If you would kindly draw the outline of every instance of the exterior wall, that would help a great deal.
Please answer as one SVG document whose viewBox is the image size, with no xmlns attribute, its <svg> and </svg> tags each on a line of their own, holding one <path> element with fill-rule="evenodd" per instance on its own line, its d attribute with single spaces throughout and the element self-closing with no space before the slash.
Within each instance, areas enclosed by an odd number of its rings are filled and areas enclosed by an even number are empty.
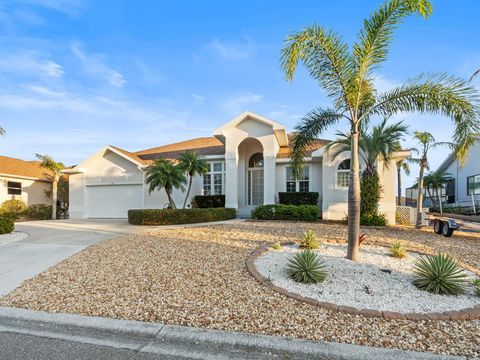
<svg viewBox="0 0 480 360">
<path fill-rule="evenodd" d="M 379 203 L 379 212 L 385 214 L 389 224 L 395 224 L 396 220 L 396 169 L 394 161 L 388 167 L 384 166 L 384 161 L 378 161 L 377 167 L 380 179 L 380 183 L 382 186 L 382 196 Z"/>
<path fill-rule="evenodd" d="M 0 203 L 5 202 L 3 201 L 14 199 L 18 199 L 24 201 L 27 205 L 38 204 L 51 204 L 51 198 L 47 197 L 45 193 L 46 190 L 51 190 L 51 183 L 42 181 L 38 181 L 16 177 L 0 176 Z M 8 181 L 20 182 L 22 185 L 22 195 L 9 195 L 7 189 L 7 185 Z"/>
</svg>

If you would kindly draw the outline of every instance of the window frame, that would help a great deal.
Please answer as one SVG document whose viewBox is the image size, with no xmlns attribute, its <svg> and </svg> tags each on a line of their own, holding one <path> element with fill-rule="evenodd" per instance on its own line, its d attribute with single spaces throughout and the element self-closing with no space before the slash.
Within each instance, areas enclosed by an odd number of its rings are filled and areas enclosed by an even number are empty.
<svg viewBox="0 0 480 360">
<path fill-rule="evenodd" d="M 305 165 L 304 168 L 303 178 L 298 180 L 291 177 L 294 177 L 292 176 L 289 177 L 289 172 L 292 173 L 289 169 L 293 169 L 292 168 L 291 166 L 287 166 L 285 170 L 285 192 L 308 192 L 312 191 L 310 189 L 311 169 L 311 165 Z M 307 183 L 308 191 L 300 191 L 300 184 L 301 182 L 305 183 L 306 182 Z M 289 189 L 289 185 L 294 182 L 295 182 L 295 189 L 294 191 L 290 191 Z M 307 173 L 307 178 L 305 179 L 306 175 Z M 307 172 L 304 171 L 307 170 Z"/>
<path fill-rule="evenodd" d="M 214 195 L 225 195 L 225 161 L 213 161 L 207 163 L 209 169 L 207 173 L 203 175 L 202 192 L 203 196 Z M 220 184 L 214 182 L 217 174 L 217 181 L 218 179 L 218 175 L 221 175 L 221 179 Z M 221 170 L 215 170 L 215 165 L 219 165 L 217 164 L 221 164 Z M 220 185 L 221 189 L 220 193 L 216 193 L 216 187 Z M 208 194 L 205 189 L 208 185 L 209 189 Z"/>
<path fill-rule="evenodd" d="M 335 189 L 343 190 L 348 189 L 351 175 L 351 159 L 349 158 L 345 158 L 338 162 L 335 167 Z M 339 185 L 339 173 L 346 174 L 348 174 L 348 182 L 346 186 Z M 346 161 L 350 161 L 350 167 L 347 169 L 339 169 L 340 165 Z"/>
<path fill-rule="evenodd" d="M 14 181 L 8 181 L 7 179 L 7 193 L 8 195 L 17 196 L 21 196 L 23 191 L 23 189 L 22 182 Z M 19 187 L 10 185 L 13 184 L 19 184 Z M 11 194 L 11 190 L 15 190 L 17 192 L 12 193 Z"/>
<path fill-rule="evenodd" d="M 480 174 L 475 174 L 477 175 L 472 175 L 467 177 L 466 180 L 466 184 L 467 196 L 471 196 L 472 194 L 470 190 L 469 181 L 469 179 L 474 179 L 474 183 L 475 185 L 475 178 L 478 177 L 479 179 L 479 184 L 480 182 Z M 479 188 L 477 191 L 479 192 L 474 192 L 476 191 L 475 186 L 474 186 L 473 191 L 473 195 L 480 195 L 480 186 L 477 188 Z"/>
</svg>

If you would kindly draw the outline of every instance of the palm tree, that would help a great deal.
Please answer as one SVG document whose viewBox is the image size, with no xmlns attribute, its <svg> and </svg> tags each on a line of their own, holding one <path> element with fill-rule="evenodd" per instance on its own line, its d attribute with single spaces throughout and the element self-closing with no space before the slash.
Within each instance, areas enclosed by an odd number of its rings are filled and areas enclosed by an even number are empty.
<svg viewBox="0 0 480 360">
<path fill-rule="evenodd" d="M 380 179 L 378 174 L 377 163 L 378 160 L 383 160 L 384 165 L 387 169 L 390 165 L 393 155 L 397 152 L 400 141 L 408 132 L 408 127 L 402 121 L 387 126 L 387 119 L 384 119 L 380 124 L 372 127 L 371 131 L 360 129 L 359 144 L 360 153 L 365 163 L 365 168 L 361 176 L 361 214 L 377 214 L 378 205 L 381 195 L 381 187 L 379 183 Z M 341 153 L 347 151 L 351 151 L 351 134 L 346 134 L 339 132 L 337 134 L 338 138 L 327 145 L 327 149 L 333 149 L 332 158 L 336 158 Z M 366 194 L 366 187 L 368 187 L 368 194 Z M 367 200 L 372 198 L 372 201 Z"/>
<path fill-rule="evenodd" d="M 428 155 L 429 151 L 439 146 L 444 145 L 455 146 L 451 143 L 443 142 L 437 142 L 431 133 L 425 132 L 415 131 L 414 137 L 420 145 L 420 149 L 413 148 L 412 150 L 418 153 L 419 157 L 411 160 L 419 165 L 419 175 L 417 183 L 417 209 L 416 228 L 421 228 L 422 226 L 423 198 L 424 180 L 424 175 L 425 169 L 429 170 Z"/>
<path fill-rule="evenodd" d="M 165 189 L 169 203 L 170 208 L 177 209 L 172 196 L 173 189 L 180 189 L 183 193 L 185 190 L 184 186 L 186 183 L 185 171 L 179 166 L 166 159 L 158 159 L 146 169 L 145 183 L 149 185 L 149 194 L 155 190 Z"/>
<path fill-rule="evenodd" d="M 400 207 L 401 203 L 402 187 L 402 170 L 408 176 L 410 175 L 410 171 L 409 160 L 407 159 L 403 159 L 403 158 L 396 161 L 397 179 L 397 203 Z"/>
<path fill-rule="evenodd" d="M 347 259 L 358 260 L 360 219 L 359 144 L 359 131 L 362 125 L 375 115 L 387 118 L 400 112 L 438 113 L 453 118 L 456 128 L 453 138 L 457 145 L 456 152 L 458 157 L 465 157 L 471 143 L 465 141 L 469 133 L 478 131 L 480 125 L 476 115 L 478 99 L 477 92 L 473 86 L 466 81 L 443 74 L 418 76 L 398 88 L 379 94 L 375 88 L 373 72 L 386 60 L 393 32 L 406 17 L 417 13 L 427 19 L 432 11 L 430 0 L 391 0 L 386 2 L 366 20 L 352 49 L 335 33 L 317 25 L 310 26 L 288 37 L 281 54 L 281 65 L 287 80 L 292 80 L 299 62 L 302 62 L 312 76 L 326 92 L 333 102 L 332 108 L 320 107 L 308 113 L 296 127 L 297 132 L 293 139 L 291 155 L 294 176 L 299 178 L 302 170 L 307 147 L 326 129 L 344 119 L 349 123 L 351 138 L 351 175 L 348 194 L 348 246 Z"/>
<path fill-rule="evenodd" d="M 37 153 L 36 158 L 41 161 L 41 166 L 48 170 L 50 174 L 52 182 L 52 219 L 56 220 L 57 214 L 57 209 L 58 187 L 58 183 L 62 175 L 61 172 L 64 168 L 64 164 L 60 162 L 56 162 L 51 156 L 47 155 L 42 155 Z"/>
<path fill-rule="evenodd" d="M 206 161 L 202 159 L 200 159 L 197 153 L 192 151 L 186 151 L 179 157 L 179 161 L 178 165 L 188 174 L 189 180 L 187 192 L 183 205 L 185 209 L 188 198 L 190 194 L 192 185 L 193 177 L 196 175 L 203 175 L 208 173 L 208 165 Z"/>
<path fill-rule="evenodd" d="M 470 77 L 469 81 L 471 81 L 477 76 L 480 74 L 480 69 L 478 69 L 478 71 L 477 69 L 471 77 Z"/>
<path fill-rule="evenodd" d="M 452 178 L 451 174 L 443 170 L 437 170 L 429 173 L 424 177 L 424 186 L 427 190 L 432 201 L 434 204 L 432 193 L 430 193 L 430 189 L 432 190 L 433 194 L 436 198 L 441 214 L 443 211 L 442 206 L 441 195 L 441 191 L 445 186 Z"/>
</svg>

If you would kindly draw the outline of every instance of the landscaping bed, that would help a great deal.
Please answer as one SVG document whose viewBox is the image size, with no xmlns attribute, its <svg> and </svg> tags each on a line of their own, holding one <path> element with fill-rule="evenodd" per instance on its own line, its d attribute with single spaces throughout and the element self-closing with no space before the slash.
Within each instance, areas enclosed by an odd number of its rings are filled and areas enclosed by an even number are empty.
<svg viewBox="0 0 480 360">
<path fill-rule="evenodd" d="M 316 284 L 305 284 L 294 281 L 289 275 L 287 269 L 289 262 L 293 255 L 300 252 L 299 245 L 291 244 L 276 250 L 272 249 L 255 259 L 255 266 L 261 275 L 276 286 L 299 295 L 305 297 L 342 306 L 352 307 L 358 309 L 370 309 L 381 312 L 416 313 L 423 313 L 442 312 L 471 308 L 480 303 L 480 297 L 475 294 L 475 287 L 468 282 L 477 277 L 473 272 L 465 271 L 469 278 L 466 282 L 466 292 L 459 295 L 446 295 L 430 293 L 417 288 L 413 283 L 415 277 L 413 272 L 415 263 L 422 256 L 417 253 L 411 253 L 402 259 L 391 257 L 388 248 L 377 246 L 362 246 L 361 251 L 361 258 L 358 263 L 354 263 L 344 258 L 347 251 L 347 244 L 323 244 L 315 252 L 323 262 L 327 276 L 325 280 Z M 448 316 L 443 317 L 448 320 Z"/>
<path fill-rule="evenodd" d="M 54 312 L 62 312 L 192 326 L 226 330 L 288 336 L 311 339 L 475 357 L 480 355 L 478 336 L 480 332 L 480 320 L 455 321 L 420 321 L 379 319 L 331 311 L 285 296 L 260 283 L 251 276 L 245 265 L 252 252 L 264 245 L 295 240 L 307 229 L 314 229 L 323 243 L 345 243 L 347 227 L 339 224 L 288 222 L 268 222 L 249 222 L 170 230 L 155 229 L 106 241 L 93 245 L 23 284 L 0 301 L 0 305 L 11 306 Z M 457 235 L 448 239 L 434 235 L 430 230 L 421 231 L 399 227 L 366 228 L 367 238 L 361 246 L 388 245 L 399 240 L 403 241 L 408 249 L 428 253 L 447 252 L 475 270 L 480 268 L 480 237 Z"/>
</svg>

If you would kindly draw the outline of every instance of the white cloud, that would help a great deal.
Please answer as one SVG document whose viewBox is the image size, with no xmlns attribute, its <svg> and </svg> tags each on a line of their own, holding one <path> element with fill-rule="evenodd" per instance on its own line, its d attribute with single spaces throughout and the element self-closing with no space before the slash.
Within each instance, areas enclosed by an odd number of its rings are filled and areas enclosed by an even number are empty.
<svg viewBox="0 0 480 360">
<path fill-rule="evenodd" d="M 239 93 L 229 98 L 223 103 L 222 108 L 227 111 L 231 115 L 235 115 L 247 110 L 248 105 L 254 104 L 259 102 L 263 99 L 262 95 L 251 93 Z"/>
<path fill-rule="evenodd" d="M 34 52 L 24 51 L 23 52 L 19 52 L 0 57 L 0 71 L 9 73 L 13 72 L 25 75 L 33 75 L 41 77 L 47 77 L 60 78 L 65 73 L 61 65 L 51 60 L 42 58 L 43 57 Z"/>
<path fill-rule="evenodd" d="M 81 62 L 83 70 L 87 73 L 100 78 L 104 79 L 110 86 L 120 87 L 124 85 L 126 81 L 123 75 L 115 70 L 109 67 L 105 62 L 105 56 L 97 54 L 86 54 L 81 48 L 81 44 L 73 44 L 70 48 L 72 52 L 77 58 Z"/>
<path fill-rule="evenodd" d="M 378 92 L 381 93 L 388 91 L 399 86 L 401 84 L 393 80 L 386 78 L 381 75 L 377 75 L 375 76 L 374 77 L 374 85 Z"/>
<path fill-rule="evenodd" d="M 215 55 L 229 60 L 244 60 L 249 59 L 253 51 L 253 46 L 252 42 L 248 39 L 244 41 L 240 42 L 222 41 L 218 39 L 213 40 L 205 46 L 209 50 Z"/>
<path fill-rule="evenodd" d="M 198 104 L 199 103 L 203 103 L 205 99 L 205 97 L 197 94 L 192 94 L 192 96 L 194 100 L 194 102 Z"/>
<path fill-rule="evenodd" d="M 86 5 L 85 1 L 81 0 L 18 0 L 19 3 L 25 5 L 36 6 L 45 8 L 59 12 L 63 13 L 69 16 L 77 16 L 81 14 L 85 9 Z"/>
</svg>

